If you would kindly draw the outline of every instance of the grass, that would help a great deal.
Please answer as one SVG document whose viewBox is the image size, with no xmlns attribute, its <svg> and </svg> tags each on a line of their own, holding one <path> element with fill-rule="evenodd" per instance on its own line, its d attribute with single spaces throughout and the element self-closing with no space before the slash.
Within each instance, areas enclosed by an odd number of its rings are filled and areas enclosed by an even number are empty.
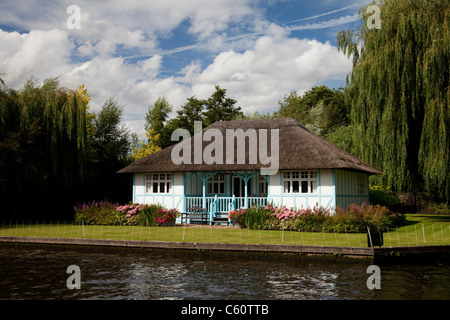
<svg viewBox="0 0 450 320">
<path fill-rule="evenodd" d="M 71 222 L 49 222 L 41 223 L 21 221 L 8 221 L 0 225 L 0 236 L 43 237 L 99 239 L 122 240 L 161 241 L 190 242 L 233 243 L 262 244 L 311 245 L 322 246 L 334 246 L 367 247 L 367 235 L 363 233 L 356 234 L 346 233 L 318 233 L 308 232 L 256 230 L 227 228 L 203 227 L 199 228 L 189 227 L 154 227 L 132 226 L 109 226 L 75 225 Z M 384 230 L 384 247 L 450 244 L 450 216 L 436 215 L 407 214 L 406 225 L 389 230 Z"/>
</svg>

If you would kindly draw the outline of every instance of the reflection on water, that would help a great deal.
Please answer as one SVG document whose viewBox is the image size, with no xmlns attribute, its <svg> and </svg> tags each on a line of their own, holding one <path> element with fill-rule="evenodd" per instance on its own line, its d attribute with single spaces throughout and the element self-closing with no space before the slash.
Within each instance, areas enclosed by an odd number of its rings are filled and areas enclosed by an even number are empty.
<svg viewBox="0 0 450 320">
<path fill-rule="evenodd" d="M 155 253 L 132 251 L 126 253 L 116 253 L 83 252 L 49 249 L 41 249 L 0 247 L 0 299 L 134 299 L 141 300 L 171 299 L 218 300 L 247 299 L 256 300 L 325 299 L 450 299 L 450 266 L 447 262 L 424 265 L 413 265 L 381 266 L 381 289 L 372 291 L 367 288 L 366 281 L 370 274 L 366 273 L 367 265 L 361 264 L 310 262 L 301 262 L 211 259 L 189 258 L 184 257 L 170 258 Z M 69 276 L 66 272 L 69 265 L 78 265 L 81 270 L 81 290 L 69 290 L 66 285 L 66 281 Z"/>
</svg>

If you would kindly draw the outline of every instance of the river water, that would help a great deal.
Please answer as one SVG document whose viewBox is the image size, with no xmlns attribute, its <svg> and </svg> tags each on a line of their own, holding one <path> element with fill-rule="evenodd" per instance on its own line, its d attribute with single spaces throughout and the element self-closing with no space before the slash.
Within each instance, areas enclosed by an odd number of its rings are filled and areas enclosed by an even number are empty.
<svg viewBox="0 0 450 320">
<path fill-rule="evenodd" d="M 368 264 L 341 262 L 269 260 L 191 256 L 168 256 L 160 252 L 139 251 L 101 252 L 97 250 L 89 252 L 78 250 L 58 250 L 54 248 L 48 248 L 0 246 L 0 299 L 17 300 L 69 299 L 108 300 L 118 299 L 129 300 L 286 300 L 399 300 L 450 299 L 450 263 L 446 261 L 416 264 L 386 265 L 379 266 L 381 274 L 380 289 L 367 289 L 367 279 L 371 274 L 367 273 Z M 67 267 L 75 265 L 80 268 L 80 289 L 68 289 L 67 280 L 72 274 L 67 272 Z"/>
</svg>

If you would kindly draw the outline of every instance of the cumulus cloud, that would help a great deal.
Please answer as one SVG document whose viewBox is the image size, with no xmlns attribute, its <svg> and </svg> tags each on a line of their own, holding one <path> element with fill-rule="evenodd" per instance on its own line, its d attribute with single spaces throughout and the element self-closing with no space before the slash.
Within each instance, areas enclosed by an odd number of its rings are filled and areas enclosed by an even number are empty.
<svg viewBox="0 0 450 320">
<path fill-rule="evenodd" d="M 277 101 L 294 89 L 300 93 L 309 89 L 317 83 L 326 79 L 343 79 L 351 69 L 351 62 L 328 42 L 324 43 L 314 40 L 286 38 L 278 38 L 265 36 L 258 39 L 253 47 L 242 53 L 231 51 L 223 52 L 216 57 L 213 63 L 191 80 L 194 94 L 202 95 L 207 94 L 206 90 L 211 90 L 212 84 L 218 84 L 228 89 L 228 93 L 238 100 L 241 105 L 248 111 L 270 112 L 278 107 Z"/>
<path fill-rule="evenodd" d="M 37 30 L 33 30 L 26 34 L 20 34 L 16 32 L 11 33 L 0 30 L 0 58 L 0 73 L 4 75 L 3 78 L 11 87 L 16 87 L 21 85 L 33 75 L 40 77 L 47 78 L 53 77 L 65 73 L 68 69 L 67 63 L 74 45 L 73 41 L 70 40 L 66 32 L 59 30 L 51 30 L 45 31 Z"/>
<path fill-rule="evenodd" d="M 0 30 L 0 73 L 9 87 L 18 88 L 32 76 L 42 79 L 58 76 L 61 85 L 73 89 L 84 83 L 92 99 L 91 110 L 99 111 L 103 103 L 110 98 L 117 99 L 124 108 L 124 122 L 131 131 L 138 133 L 141 138 L 145 137 L 144 124 L 146 111 L 159 97 L 165 96 L 176 110 L 185 103 L 187 98 L 195 95 L 200 98 L 209 98 L 216 84 L 228 90 L 228 96 L 236 99 L 245 112 L 271 112 L 278 108 L 278 101 L 294 90 L 301 93 L 326 80 L 343 79 L 351 69 L 351 62 L 330 43 L 292 37 L 291 32 L 297 30 L 326 28 L 351 21 L 355 18 L 350 15 L 326 21 L 296 26 L 281 26 L 265 19 L 263 12 L 254 0 L 217 0 L 212 7 L 210 0 L 156 0 L 149 2 L 135 0 L 99 2 L 81 0 L 76 3 L 81 8 L 81 30 L 69 30 L 66 26 L 66 9 L 71 3 L 63 1 L 7 1 L 0 2 L 0 10 L 6 13 L 2 17 L 2 25 L 16 26 L 20 32 Z M 192 37 L 181 45 L 169 48 L 161 46 L 161 42 L 172 37 L 181 23 L 186 23 L 185 35 Z M 184 52 L 191 52 L 173 73 L 168 74 L 166 64 L 169 59 L 175 60 Z"/>
</svg>

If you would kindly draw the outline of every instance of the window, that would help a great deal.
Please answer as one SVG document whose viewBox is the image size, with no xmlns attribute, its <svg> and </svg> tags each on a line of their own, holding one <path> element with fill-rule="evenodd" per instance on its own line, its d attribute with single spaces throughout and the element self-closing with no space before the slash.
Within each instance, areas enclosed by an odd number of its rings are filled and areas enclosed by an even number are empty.
<svg viewBox="0 0 450 320">
<path fill-rule="evenodd" d="M 367 193 L 367 179 L 366 175 L 362 174 L 358 174 L 357 179 L 357 191 L 358 195 L 366 195 Z"/>
<path fill-rule="evenodd" d="M 208 194 L 224 194 L 225 192 L 225 175 L 223 174 L 217 174 L 210 178 L 207 182 L 207 186 L 206 184 Z"/>
<path fill-rule="evenodd" d="M 146 174 L 146 193 L 171 193 L 172 191 L 172 174 L 164 173 L 159 173 L 157 174 Z"/>
<path fill-rule="evenodd" d="M 258 179 L 258 192 L 260 196 L 267 196 L 268 192 L 268 180 L 263 176 L 259 176 Z"/>
<path fill-rule="evenodd" d="M 283 173 L 283 193 L 301 193 L 305 194 L 307 193 L 311 194 L 317 193 L 318 183 L 318 175 L 317 171 L 288 171 Z"/>
</svg>

